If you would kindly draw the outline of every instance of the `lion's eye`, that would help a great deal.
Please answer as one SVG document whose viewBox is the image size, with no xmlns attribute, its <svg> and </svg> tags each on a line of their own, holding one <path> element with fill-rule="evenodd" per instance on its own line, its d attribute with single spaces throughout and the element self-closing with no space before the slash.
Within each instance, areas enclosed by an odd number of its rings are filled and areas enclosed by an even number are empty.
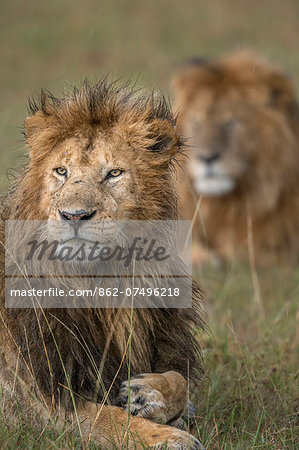
<svg viewBox="0 0 299 450">
<path fill-rule="evenodd" d="M 122 170 L 118 169 L 114 169 L 110 171 L 107 175 L 108 179 L 110 177 L 116 177 L 120 176 L 123 172 Z"/>
<path fill-rule="evenodd" d="M 58 168 L 56 168 L 55 171 L 58 175 L 65 176 L 67 175 L 67 169 L 60 167 Z"/>
</svg>

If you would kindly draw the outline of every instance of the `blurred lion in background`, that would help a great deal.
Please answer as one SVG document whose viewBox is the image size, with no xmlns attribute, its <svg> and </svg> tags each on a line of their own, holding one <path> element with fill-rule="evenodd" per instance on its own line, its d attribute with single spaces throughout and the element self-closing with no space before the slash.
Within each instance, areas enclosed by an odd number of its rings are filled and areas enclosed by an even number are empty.
<svg viewBox="0 0 299 450">
<path fill-rule="evenodd" d="M 203 262 L 211 257 L 232 261 L 236 258 L 256 258 L 257 264 L 266 264 L 283 260 L 288 262 L 297 260 L 299 251 L 299 123 L 299 110 L 294 87 L 288 77 L 278 68 L 248 52 L 240 52 L 217 59 L 196 59 L 184 64 L 176 74 L 173 83 L 176 107 L 179 113 L 179 126 L 191 146 L 190 157 L 181 180 L 182 214 L 185 219 L 194 219 L 194 260 Z"/>
</svg>

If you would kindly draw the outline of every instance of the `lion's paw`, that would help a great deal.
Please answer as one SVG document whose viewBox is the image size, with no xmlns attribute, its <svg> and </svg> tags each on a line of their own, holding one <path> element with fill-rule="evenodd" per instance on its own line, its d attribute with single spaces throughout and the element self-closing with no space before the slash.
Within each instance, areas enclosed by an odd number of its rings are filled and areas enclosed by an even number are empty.
<svg viewBox="0 0 299 450">
<path fill-rule="evenodd" d="M 132 415 L 149 419 L 157 423 L 165 424 L 167 421 L 167 406 L 164 398 L 161 392 L 153 388 L 145 381 L 141 375 L 131 379 L 130 382 L 126 381 L 122 383 L 118 399 L 118 405 L 127 410 L 129 409 Z"/>
<path fill-rule="evenodd" d="M 177 436 L 173 436 L 166 440 L 166 442 L 157 444 L 150 448 L 156 450 L 168 449 L 179 450 L 205 450 L 201 443 L 193 436 L 186 432 L 178 431 Z"/>
</svg>

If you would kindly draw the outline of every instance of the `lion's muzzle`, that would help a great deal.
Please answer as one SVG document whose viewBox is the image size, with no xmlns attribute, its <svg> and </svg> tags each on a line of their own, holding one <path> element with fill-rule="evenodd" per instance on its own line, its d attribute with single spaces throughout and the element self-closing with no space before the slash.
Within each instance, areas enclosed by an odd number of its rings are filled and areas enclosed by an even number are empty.
<svg viewBox="0 0 299 450">
<path fill-rule="evenodd" d="M 58 208 L 59 215 L 62 220 L 67 221 L 68 221 L 69 225 L 74 229 L 76 236 L 80 226 L 82 225 L 83 221 L 89 220 L 93 218 L 96 214 L 97 211 L 95 210 L 91 212 L 81 209 L 82 210 L 77 210 L 73 212 L 67 211 L 60 211 Z"/>
</svg>

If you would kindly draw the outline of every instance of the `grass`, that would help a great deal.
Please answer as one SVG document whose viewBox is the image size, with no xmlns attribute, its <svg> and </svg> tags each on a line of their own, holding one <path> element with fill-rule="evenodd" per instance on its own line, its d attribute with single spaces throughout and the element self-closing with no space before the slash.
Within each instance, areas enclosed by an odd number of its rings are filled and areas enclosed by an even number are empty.
<svg viewBox="0 0 299 450">
<path fill-rule="evenodd" d="M 206 309 L 207 320 L 209 331 L 202 337 L 206 372 L 206 376 L 193 400 L 197 407 L 196 422 L 192 430 L 208 449 L 295 449 L 299 447 L 298 398 L 298 355 L 299 331 L 296 327 L 296 311 L 299 295 L 299 268 L 281 267 L 259 269 L 258 274 L 261 290 L 261 297 L 265 313 L 263 318 L 254 301 L 254 290 L 249 267 L 237 265 L 221 271 L 206 269 L 194 274 L 209 294 Z M 17 427 L 10 428 L 4 420 L 0 426 L 0 448 L 36 448 L 40 449 L 61 448 L 80 448 L 80 437 L 68 432 L 58 433 L 48 429 L 42 434 L 20 421 Z"/>
<path fill-rule="evenodd" d="M 258 270 L 265 316 L 262 318 L 255 303 L 250 270 L 246 267 L 235 266 L 222 273 L 209 270 L 202 273 L 203 283 L 210 295 L 207 316 L 211 334 L 205 341 L 204 352 L 207 375 L 203 390 L 199 391 L 200 415 L 197 420 L 197 432 L 208 448 L 225 449 L 269 448 L 278 449 L 293 449 L 298 448 L 298 372 L 298 329 L 296 329 L 296 311 L 299 295 L 299 269 L 287 267 L 268 268 Z"/>
<path fill-rule="evenodd" d="M 299 5 L 298 0 L 213 0 L 187 0 L 183 2 L 172 0 L 143 2 L 139 0 L 54 0 L 48 2 L 17 0 L 0 0 L 0 57 L 1 61 L 0 84 L 3 88 L 0 97 L 0 191 L 8 186 L 6 171 L 23 161 L 19 158 L 24 152 L 24 145 L 21 139 L 20 128 L 26 115 L 27 98 L 42 86 L 59 92 L 66 83 L 78 83 L 85 77 L 95 80 L 107 71 L 115 77 L 138 79 L 138 84 L 158 85 L 168 94 L 171 76 L 177 62 L 194 55 L 217 55 L 239 48 L 251 48 L 280 63 L 299 85 L 298 27 Z M 298 429 L 296 435 L 296 382 L 298 386 L 298 330 L 296 326 L 296 308 L 299 296 L 299 268 L 273 267 L 258 271 L 264 315 L 260 313 L 254 301 L 254 289 L 250 269 L 245 266 L 235 266 L 222 271 L 206 269 L 195 274 L 208 293 L 207 320 L 210 332 L 204 337 L 203 348 L 207 375 L 199 390 L 197 399 L 198 415 L 193 431 L 209 449 L 246 449 L 255 448 L 292 449 L 299 448 Z M 42 434 L 20 420 L 14 428 L 9 428 L 4 417 L 0 424 L 0 448 L 81 448 L 80 437 L 70 433 L 45 430 Z"/>
</svg>

